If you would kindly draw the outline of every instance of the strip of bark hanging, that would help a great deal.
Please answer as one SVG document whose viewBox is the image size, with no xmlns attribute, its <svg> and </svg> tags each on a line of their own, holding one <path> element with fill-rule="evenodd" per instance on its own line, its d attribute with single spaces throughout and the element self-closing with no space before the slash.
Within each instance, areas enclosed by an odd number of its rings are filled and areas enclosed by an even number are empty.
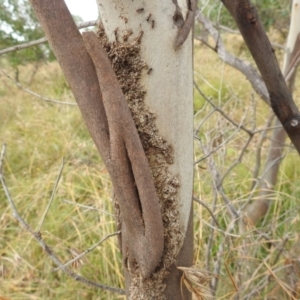
<svg viewBox="0 0 300 300">
<path fill-rule="evenodd" d="M 149 260 L 154 260 L 149 264 L 156 267 L 162 255 L 163 247 L 163 227 L 162 220 L 158 198 L 147 159 L 129 109 L 127 105 L 117 79 L 110 62 L 96 35 L 93 32 L 83 33 L 83 38 L 89 53 L 93 60 L 97 73 L 108 121 L 111 146 L 111 155 L 109 164 L 111 164 L 112 172 L 111 176 L 117 197 L 118 203 L 121 209 L 121 215 L 124 226 L 122 226 L 122 241 L 123 255 L 129 252 L 135 255 L 128 261 L 133 264 L 133 258 L 137 259 L 138 266 L 143 270 L 144 276 L 148 277 L 154 269 L 148 270 Z M 128 239 L 131 243 L 124 242 L 124 238 Z M 157 254 L 153 256 L 152 254 L 154 249 Z M 130 182 L 125 179 L 129 178 L 133 181 Z M 131 263 L 130 267 L 131 269 L 135 266 Z M 136 185 L 137 189 L 137 194 L 134 186 Z M 130 177 L 132 171 L 132 179 Z"/>
<path fill-rule="evenodd" d="M 158 198 L 149 166 L 131 115 L 118 82 L 106 54 L 98 42 L 96 37 L 93 33 L 85 35 L 86 46 L 63 0 L 44 1 L 40 0 L 30 0 L 32 5 L 48 40 L 69 83 L 89 131 L 111 176 L 115 193 L 121 212 L 121 242 L 123 258 L 130 272 L 140 271 L 144 278 L 149 277 L 158 265 L 162 256 L 164 247 L 164 231 Z"/>
<path fill-rule="evenodd" d="M 197 0 L 190 0 L 189 3 L 188 11 L 186 19 L 183 24 L 181 28 L 179 30 L 175 40 L 175 50 L 177 50 L 186 40 L 190 32 L 193 27 L 195 18 L 195 15 L 197 7 Z M 176 0 L 176 10 L 178 5 Z"/>
<path fill-rule="evenodd" d="M 300 155 L 300 113 L 293 100 L 280 69 L 273 49 L 259 19 L 256 9 L 249 0 L 221 0 L 235 20 L 244 39 L 256 63 L 268 90 L 270 98 L 271 105 L 276 115 L 284 127 L 287 133 Z"/>
</svg>

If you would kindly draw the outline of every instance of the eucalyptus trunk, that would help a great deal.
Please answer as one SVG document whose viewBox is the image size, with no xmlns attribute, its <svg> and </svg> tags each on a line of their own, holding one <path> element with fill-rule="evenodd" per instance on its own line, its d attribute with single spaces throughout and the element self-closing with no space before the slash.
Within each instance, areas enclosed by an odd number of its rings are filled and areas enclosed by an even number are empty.
<svg viewBox="0 0 300 300">
<path fill-rule="evenodd" d="M 190 293 L 181 283 L 182 272 L 176 266 L 188 267 L 192 264 L 193 252 L 192 207 L 193 167 L 193 45 L 191 29 L 194 22 L 195 2 L 182 0 L 154 1 L 104 0 L 98 1 L 100 20 L 97 34 L 91 32 L 80 34 L 63 0 L 44 1 L 40 0 L 30 0 L 51 46 L 70 85 L 88 129 L 110 174 L 113 183 L 117 225 L 121 230 L 119 241 L 124 266 L 126 294 L 129 299 L 191 299 Z"/>
<path fill-rule="evenodd" d="M 138 53 L 147 66 L 142 73 L 139 84 L 145 89 L 146 93 L 143 99 L 146 117 L 149 113 L 155 117 L 154 138 L 165 142 L 149 145 L 145 140 L 151 129 L 138 127 L 141 138 L 144 142 L 148 159 L 156 180 L 156 186 L 162 206 L 162 217 L 164 222 L 165 240 L 165 246 L 161 265 L 168 267 L 158 268 L 158 272 L 149 279 L 144 281 L 125 268 L 126 288 L 129 298 L 136 299 L 161 299 L 160 290 L 167 299 L 183 299 L 181 289 L 185 290 L 180 281 L 182 274 L 175 266 L 184 266 L 192 264 L 192 241 L 191 208 L 193 173 L 193 88 L 192 33 L 181 46 L 176 47 L 176 39 L 180 30 L 183 26 L 191 9 L 184 0 L 174 4 L 175 1 L 123 1 L 98 0 L 100 17 L 108 44 L 118 47 L 123 44 L 133 43 L 140 38 L 140 52 Z M 140 109 L 134 111 L 134 107 L 131 111 L 136 123 L 140 123 L 140 118 L 145 119 Z M 168 178 L 167 181 L 174 180 L 174 184 L 161 184 L 161 177 Z M 171 150 L 170 157 L 164 158 L 166 149 Z M 127 91 L 124 96 L 130 101 L 131 91 Z M 176 200 L 176 205 L 169 205 Z M 165 283 L 167 283 L 166 289 L 163 293 Z M 123 78 L 126 86 L 127 79 Z M 159 174 L 155 171 L 160 169 Z"/>
</svg>

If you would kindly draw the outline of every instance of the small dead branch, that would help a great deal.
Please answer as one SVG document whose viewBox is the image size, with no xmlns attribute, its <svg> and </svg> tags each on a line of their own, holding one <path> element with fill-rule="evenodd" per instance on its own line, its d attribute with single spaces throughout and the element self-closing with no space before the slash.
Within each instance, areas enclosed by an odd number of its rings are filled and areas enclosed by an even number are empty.
<svg viewBox="0 0 300 300">
<path fill-rule="evenodd" d="M 213 149 L 209 149 L 211 150 L 205 152 L 204 156 L 199 159 L 193 163 L 195 164 L 193 165 L 199 164 L 199 163 L 207 158 L 209 158 L 211 155 L 219 150 L 225 145 L 232 139 L 233 139 L 240 130 L 239 127 L 238 127 L 227 139 L 221 142 L 218 146 Z M 197 137 L 193 137 L 196 139 L 199 141 L 201 140 Z"/>
<path fill-rule="evenodd" d="M 55 197 L 58 186 L 62 173 L 64 166 L 64 159 L 63 157 L 62 162 L 59 172 L 58 176 L 53 189 L 52 192 L 51 196 L 46 209 L 42 217 L 39 225 L 37 229 L 36 228 L 36 232 L 40 232 L 43 225 L 46 217 L 47 215 L 54 198 Z"/>
<path fill-rule="evenodd" d="M 201 141 L 199 141 L 206 157 L 209 157 L 208 162 L 210 171 L 212 176 L 213 184 L 214 189 L 220 194 L 223 199 L 229 214 L 233 220 L 238 219 L 239 217 L 239 213 L 234 207 L 231 202 L 227 197 L 223 190 L 221 176 L 216 166 L 214 161 L 210 155 L 211 151 L 207 150 L 209 149 L 203 145 L 202 145 Z"/>
<path fill-rule="evenodd" d="M 253 172 L 252 179 L 253 177 L 253 182 L 250 189 L 251 191 L 254 190 L 257 185 L 258 177 L 260 171 L 261 163 L 261 154 L 262 146 L 265 140 L 266 140 L 267 130 L 263 130 L 262 132 L 261 130 L 261 135 L 258 141 L 256 149 L 255 160 L 256 160 Z M 274 114 L 272 112 L 267 120 L 265 128 L 270 128 L 271 125 L 274 118 Z"/>
<path fill-rule="evenodd" d="M 124 295 L 125 291 L 121 289 L 109 286 L 103 285 L 104 284 L 94 282 L 81 276 L 66 268 L 52 250 L 45 242 L 42 237 L 42 234 L 38 231 L 34 231 L 29 225 L 21 216 L 18 211 L 16 206 L 11 196 L 5 181 L 3 170 L 3 164 L 6 147 L 5 143 L 2 148 L 0 159 L 0 180 L 6 196 L 13 213 L 13 215 L 16 219 L 37 241 L 43 249 L 56 265 L 62 269 L 62 271 L 77 281 L 81 282 L 92 287 L 107 290 L 119 294 Z"/>
<path fill-rule="evenodd" d="M 277 279 L 276 272 L 282 269 L 282 265 L 278 268 L 271 268 L 271 264 L 273 267 L 274 266 L 279 257 L 282 253 L 289 238 L 284 238 L 282 242 L 277 244 L 274 242 L 267 236 L 263 233 L 261 233 L 261 238 L 266 240 L 266 241 L 274 246 L 274 250 L 268 254 L 252 272 L 246 279 L 245 276 L 241 284 L 239 291 L 244 294 L 247 290 L 251 290 L 251 292 L 245 295 L 244 295 L 243 299 L 252 299 L 254 294 L 258 293 L 269 284 L 271 279 Z M 266 273 L 266 276 L 254 286 L 253 284 L 257 278 L 261 276 L 262 273 Z M 278 252 L 272 264 L 270 263 L 271 257 L 274 252 Z M 262 271 L 263 267 L 267 267 L 267 271 Z M 245 252 L 245 258 L 250 256 Z M 253 245 L 244 245 L 248 248 Z M 254 231 L 260 233 L 256 228 Z M 256 237 L 255 239 L 257 240 L 260 238 Z M 284 269 L 288 266 L 283 266 Z M 243 270 L 243 276 L 245 273 Z M 242 258 L 243 262 L 245 260 Z"/>
<path fill-rule="evenodd" d="M 50 103 L 59 104 L 74 106 L 78 106 L 77 105 L 76 103 L 66 102 L 61 101 L 57 100 L 50 99 L 41 95 L 38 94 L 26 88 L 17 81 L 11 78 L 7 73 L 2 70 L 0 70 L 0 72 L 15 84 L 21 89 L 27 93 L 28 93 L 38 98 Z"/>
<path fill-rule="evenodd" d="M 194 85 L 199 94 L 217 111 L 218 112 L 226 119 L 236 127 L 240 128 L 241 129 L 246 132 L 249 136 L 253 136 L 254 132 L 250 130 L 245 127 L 241 124 L 239 124 L 233 120 L 221 109 L 214 104 L 201 90 L 197 83 L 194 80 Z"/>
<path fill-rule="evenodd" d="M 24 49 L 41 44 L 42 44 L 48 41 L 46 37 L 44 37 L 37 40 L 33 41 L 32 41 L 11 47 L 4 49 L 0 50 L 0 56 L 4 54 L 20 50 Z M 93 20 L 95 21 L 90 21 L 79 23 L 77 26 L 78 29 L 87 28 L 87 27 L 96 26 L 97 24 L 97 20 Z"/>
<path fill-rule="evenodd" d="M 235 30 L 229 27 L 222 25 L 218 24 L 214 24 L 215 27 L 225 31 L 231 33 L 235 34 L 240 35 L 240 31 L 239 30 Z M 272 42 L 271 41 L 271 45 L 275 48 L 278 48 L 284 50 L 285 48 L 285 46 L 284 45 Z"/>
<path fill-rule="evenodd" d="M 101 213 L 114 217 L 115 217 L 115 214 L 112 214 L 106 211 L 98 209 L 98 208 L 88 205 L 85 205 L 75 202 L 64 199 L 63 201 L 62 199 L 63 202 L 83 208 L 89 210 L 93 210 L 98 212 Z"/>
<path fill-rule="evenodd" d="M 77 262 L 79 260 L 84 256 L 93 250 L 101 244 L 106 240 L 111 237 L 117 235 L 118 235 L 122 232 L 121 231 L 117 231 L 113 233 L 107 235 L 97 243 L 80 254 L 79 254 L 71 260 L 61 266 L 57 267 L 58 268 L 53 269 L 53 272 L 55 272 L 64 268 L 65 268 L 71 264 L 73 264 Z"/>
<path fill-rule="evenodd" d="M 201 205 L 206 208 L 206 209 L 209 213 L 216 224 L 219 228 L 221 228 L 215 216 L 207 204 L 203 201 L 194 196 L 193 195 L 193 200 Z"/>
<path fill-rule="evenodd" d="M 198 13 L 196 18 L 198 22 L 202 23 L 205 28 L 213 38 L 216 44 L 214 47 L 210 46 L 210 48 L 217 52 L 219 56 L 224 62 L 238 70 L 243 74 L 244 74 L 246 78 L 250 83 L 252 87 L 261 98 L 268 104 L 270 104 L 268 92 L 264 82 L 261 77 L 255 69 L 251 66 L 250 62 L 244 61 L 234 56 L 226 51 L 225 46 L 220 35 L 219 31 L 215 28 L 210 20 L 205 17 L 202 13 Z"/>
<path fill-rule="evenodd" d="M 223 263 L 225 245 L 227 242 L 229 250 L 231 242 L 227 239 L 229 238 L 227 237 L 230 233 L 236 226 L 238 219 L 236 219 L 229 223 L 226 230 L 224 239 L 223 240 L 219 245 L 216 257 L 215 258 L 214 268 L 213 272 L 216 276 L 211 279 L 210 286 L 213 295 L 215 295 L 218 288 L 219 278 L 219 276 L 221 271 L 222 261 Z"/>
<path fill-rule="evenodd" d="M 232 164 L 226 171 L 223 175 L 220 181 L 221 185 L 222 184 L 224 180 L 229 174 L 233 169 L 236 166 L 242 162 L 242 159 L 246 151 L 247 150 L 250 143 L 252 141 L 253 135 L 250 135 L 247 140 L 242 149 L 238 157 L 235 162 L 232 163 Z"/>
</svg>

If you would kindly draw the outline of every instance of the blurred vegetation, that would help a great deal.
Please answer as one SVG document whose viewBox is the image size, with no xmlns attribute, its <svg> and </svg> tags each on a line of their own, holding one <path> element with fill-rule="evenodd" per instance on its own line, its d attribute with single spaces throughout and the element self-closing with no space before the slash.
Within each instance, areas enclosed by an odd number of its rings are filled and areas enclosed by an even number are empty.
<svg viewBox="0 0 300 300">
<path fill-rule="evenodd" d="M 6 181 L 16 205 L 25 219 L 33 229 L 37 228 L 52 192 L 63 156 L 66 162 L 58 191 L 42 229 L 42 236 L 64 262 L 73 258 L 75 253 L 79 253 L 94 245 L 107 234 L 116 231 L 111 193 L 111 182 L 96 149 L 86 129 L 77 106 L 58 105 L 47 103 L 19 89 L 15 84 L 0 73 L 0 86 L 2 91 L 0 117 L 0 144 L 7 143 L 5 166 Z M 101 290 L 96 290 L 78 283 L 61 272 L 52 272 L 54 265 L 41 249 L 39 245 L 13 218 L 1 187 L 0 196 L 0 296 L 19 299 L 110 299 L 111 294 Z M 123 286 L 123 277 L 116 237 L 112 237 L 86 257 L 78 267 L 74 266 L 74 271 L 95 281 L 114 286 Z M 56 98 L 68 102 L 75 102 L 57 63 L 53 62 L 44 65 L 40 68 L 30 87 L 36 92 L 51 98 Z M 20 67 L 20 82 L 26 81 L 34 66 L 31 64 Z M 98 210 L 91 210 L 74 205 L 78 203 L 92 206 Z M 12 76 L 13 69 L 4 69 Z M 65 202 L 65 200 L 71 201 L 73 205 Z"/>
<path fill-rule="evenodd" d="M 290 0 L 252 0 L 252 2 L 256 7 L 261 20 L 263 25 L 267 31 L 272 28 L 277 30 L 281 32 L 286 37 L 289 24 L 290 10 Z M 235 23 L 230 15 L 224 6 L 220 1 L 216 1 L 198 0 L 200 9 L 202 7 L 204 14 L 208 16 L 216 24 L 223 25 L 231 28 L 236 29 Z"/>
<path fill-rule="evenodd" d="M 36 18 L 28 0 L 4 0 L 0 2 L 0 49 L 6 48 L 38 39 L 44 36 L 43 32 Z M 6 61 L 15 69 L 15 77 L 18 81 L 18 66 L 26 64 L 30 62 L 50 61 L 55 58 L 48 44 L 43 44 L 36 46 L 21 50 L 17 52 L 12 52 L 6 55 Z"/>
</svg>

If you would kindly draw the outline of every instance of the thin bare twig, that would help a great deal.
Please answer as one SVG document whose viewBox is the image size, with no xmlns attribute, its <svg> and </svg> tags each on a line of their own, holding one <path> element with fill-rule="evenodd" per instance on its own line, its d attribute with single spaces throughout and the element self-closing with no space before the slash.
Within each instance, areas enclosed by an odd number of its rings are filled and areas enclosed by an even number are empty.
<svg viewBox="0 0 300 300">
<path fill-rule="evenodd" d="M 217 275 L 216 276 L 215 278 L 212 278 L 210 285 L 213 295 L 215 295 L 218 287 L 219 277 L 219 276 L 221 269 L 221 265 L 223 260 L 224 254 L 224 245 L 226 241 L 229 244 L 227 236 L 234 228 L 238 219 L 235 219 L 228 225 L 225 236 L 224 240 L 220 243 L 216 257 L 216 261 L 215 261 L 213 273 Z"/>
<path fill-rule="evenodd" d="M 256 190 L 259 185 L 260 182 L 264 176 L 266 172 L 268 172 L 270 168 L 271 168 L 279 161 L 285 157 L 285 155 L 282 155 L 274 160 L 270 165 L 266 166 L 266 167 L 260 177 L 261 178 L 257 178 L 247 199 L 240 209 L 240 211 L 244 211 L 245 207 L 248 205 L 252 198 Z"/>
<path fill-rule="evenodd" d="M 194 166 L 195 165 L 199 163 L 209 157 L 214 153 L 218 151 L 219 149 L 225 145 L 240 131 L 240 127 L 238 127 L 226 140 L 221 143 L 216 147 L 212 150 L 206 152 L 203 157 L 194 162 Z M 199 138 L 194 136 L 194 138 L 200 141 L 200 139 Z"/>
<path fill-rule="evenodd" d="M 13 82 L 21 89 L 26 92 L 30 94 L 47 102 L 56 104 L 60 104 L 73 106 L 77 106 L 77 104 L 75 103 L 69 102 L 65 102 L 57 100 L 50 99 L 41 95 L 38 94 L 26 88 L 18 82 L 11 78 L 7 73 L 2 70 L 0 70 L 1 73 Z"/>
<path fill-rule="evenodd" d="M 79 207 L 84 208 L 88 210 L 92 210 L 112 216 L 113 216 L 114 218 L 115 214 L 112 214 L 107 212 L 103 210 L 101 210 L 92 206 L 80 204 L 81 203 L 73 202 L 65 199 L 61 200 L 66 203 L 74 205 Z"/>
<path fill-rule="evenodd" d="M 228 212 L 232 219 L 236 219 L 239 218 L 239 214 L 237 210 L 234 207 L 231 202 L 227 197 L 223 190 L 220 173 L 219 172 L 212 157 L 209 154 L 208 148 L 206 147 L 199 141 L 202 148 L 204 152 L 207 157 L 209 156 L 208 164 L 212 176 L 213 186 L 216 190 L 222 197 L 225 203 L 228 210 Z M 210 153 L 212 152 L 211 150 Z"/>
<path fill-rule="evenodd" d="M 232 170 L 233 168 L 242 162 L 242 159 L 251 141 L 253 137 L 253 135 L 249 135 L 249 137 L 247 141 L 241 151 L 239 156 L 236 160 L 227 170 L 223 175 L 220 181 L 220 184 L 222 184 L 224 180 L 227 176 Z"/>
<path fill-rule="evenodd" d="M 198 197 L 193 196 L 193 200 L 201 205 L 206 208 L 206 209 L 209 213 L 216 224 L 220 229 L 221 227 L 218 222 L 215 216 L 211 210 L 205 202 L 197 198 Z"/>
<path fill-rule="evenodd" d="M 215 24 L 216 27 L 228 32 L 231 33 L 239 35 L 241 35 L 240 31 L 238 30 L 236 30 L 226 26 L 218 24 Z M 285 46 L 284 45 L 273 42 L 271 42 L 272 47 L 277 48 L 284 50 L 285 50 Z"/>
<path fill-rule="evenodd" d="M 243 297 L 244 300 L 252 300 L 255 295 L 259 295 L 261 290 L 265 288 L 270 282 L 269 283 L 271 274 L 268 276 L 263 276 L 263 277 L 255 286 L 251 288 L 251 290 L 248 294 Z M 288 265 L 285 265 L 275 269 L 274 272 L 277 272 L 287 268 L 290 267 L 290 264 L 286 264 Z M 294 298 L 289 298 L 289 299 L 293 300 L 297 300 Z"/>
<path fill-rule="evenodd" d="M 285 237 L 282 242 L 281 246 L 279 247 L 278 248 L 278 252 L 272 264 L 273 265 L 274 265 L 278 262 L 280 255 L 281 255 L 285 248 L 286 243 L 290 240 L 289 239 L 288 237 Z"/>
<path fill-rule="evenodd" d="M 221 38 L 219 31 L 213 26 L 212 22 L 208 19 L 201 13 L 199 13 L 196 18 L 198 22 L 202 23 L 205 28 L 213 38 L 216 44 L 215 47 L 208 47 L 215 51 L 223 61 L 238 70 L 246 76 L 254 90 L 255 90 L 267 104 L 270 104 L 269 96 L 264 82 L 261 77 L 258 73 L 252 66 L 249 62 L 244 61 L 226 51 L 225 46 Z"/>
<path fill-rule="evenodd" d="M 221 0 L 224 5 L 234 19 L 253 58 L 256 63 L 269 94 L 271 106 L 279 121 L 284 127 L 285 131 L 294 145 L 300 155 L 300 112 L 295 103 L 279 67 L 278 62 L 268 38 L 260 20 L 257 12 L 255 8 L 249 0 L 240 1 L 236 0 Z"/>
<path fill-rule="evenodd" d="M 269 284 L 271 279 L 275 279 L 276 283 L 280 286 L 282 290 L 288 294 L 290 299 L 296 300 L 296 298 L 291 294 L 292 290 L 290 286 L 289 286 L 278 278 L 276 275 L 277 272 L 289 267 L 289 264 L 285 265 L 278 267 L 280 268 L 271 269 L 268 263 L 267 262 L 270 258 L 271 257 L 271 253 L 264 259 L 263 259 L 257 268 L 252 275 L 251 278 L 244 282 L 244 286 L 247 286 L 243 289 L 245 290 L 249 289 L 250 285 L 250 284 L 256 282 L 253 280 L 257 277 L 256 276 L 259 271 L 263 266 L 266 267 L 266 272 L 269 276 L 263 276 L 263 279 L 254 286 L 251 287 L 251 292 L 243 298 L 248 300 L 253 299 L 254 294 L 259 293 L 259 291 Z M 282 243 L 282 244 L 277 246 L 275 250 L 279 249 L 280 254 L 281 254 L 281 250 L 287 242 L 287 238 L 285 238 Z"/>
<path fill-rule="evenodd" d="M 58 184 L 60 180 L 64 166 L 64 159 L 63 157 L 62 162 L 58 175 L 58 176 L 53 189 L 51 196 L 46 209 L 42 217 L 39 225 L 36 231 L 39 233 L 44 223 L 46 216 L 47 215 L 54 198 L 57 190 Z"/>
<path fill-rule="evenodd" d="M 3 172 L 3 164 L 4 156 L 6 148 L 6 144 L 4 144 L 2 148 L 0 159 L 0 180 L 4 190 L 5 194 L 13 212 L 13 215 L 16 219 L 27 231 L 31 233 L 34 238 L 35 238 L 42 248 L 48 255 L 56 265 L 61 267 L 63 272 L 64 272 L 77 281 L 81 282 L 85 284 L 96 288 L 103 289 L 123 295 L 125 294 L 125 291 L 122 289 L 104 285 L 100 283 L 97 283 L 83 277 L 64 267 L 62 263 L 49 246 L 45 242 L 42 237 L 41 233 L 33 230 L 29 225 L 21 216 L 18 211 L 6 185 Z"/>
<path fill-rule="evenodd" d="M 6 144 L 4 143 L 2 147 L 0 158 L 0 177 L 2 180 L 3 169 L 2 171 L 3 166 L 4 156 L 6 149 Z"/>
<path fill-rule="evenodd" d="M 211 264 L 210 264 L 212 252 L 212 248 L 214 240 L 215 234 L 215 230 L 212 226 L 211 228 L 207 245 L 206 253 L 205 258 L 206 269 L 209 271 L 211 271 Z M 215 212 L 217 200 L 217 194 L 215 190 L 213 188 L 213 200 L 212 204 Z M 213 226 L 215 224 L 214 219 L 212 219 L 210 223 Z"/>
<path fill-rule="evenodd" d="M 217 227 L 212 225 L 204 220 L 203 218 L 201 221 L 202 222 L 206 225 L 212 229 L 217 231 L 219 232 L 226 237 L 241 238 L 242 236 L 243 235 L 237 234 L 232 234 Z"/>
<path fill-rule="evenodd" d="M 95 249 L 97 247 L 101 244 L 107 239 L 113 236 L 117 235 L 121 233 L 121 230 L 120 230 L 108 235 L 107 235 L 97 243 L 91 247 L 85 250 L 85 251 L 78 255 L 73 259 L 69 261 L 61 266 L 57 267 L 58 268 L 53 269 L 53 272 L 55 272 L 64 268 L 65 268 L 71 264 L 72 264 L 76 261 L 80 259 L 88 253 Z"/>
<path fill-rule="evenodd" d="M 257 144 L 255 158 L 256 156 L 256 161 L 252 176 L 253 180 L 250 190 L 251 191 L 255 188 L 256 184 L 255 183 L 257 180 L 261 165 L 261 154 L 262 146 L 266 138 L 267 130 L 263 130 L 261 135 L 259 139 Z M 275 115 L 272 113 L 269 117 L 266 123 L 266 128 L 269 128 Z"/>
<path fill-rule="evenodd" d="M 4 54 L 20 50 L 24 49 L 41 44 L 42 44 L 48 41 L 46 37 L 44 37 L 37 40 L 26 43 L 21 44 L 11 47 L 0 50 L 0 56 Z M 77 25 L 77 28 L 80 29 L 93 26 L 96 26 L 97 22 L 98 21 L 95 20 L 91 21 L 83 22 Z"/>
<path fill-rule="evenodd" d="M 229 117 L 223 110 L 218 107 L 202 92 L 200 88 L 194 80 L 194 85 L 199 94 L 217 111 L 226 119 L 236 127 L 238 127 L 245 131 L 248 135 L 253 136 L 253 132 L 250 130 L 246 128 L 241 124 L 239 124 L 230 118 Z"/>
</svg>

